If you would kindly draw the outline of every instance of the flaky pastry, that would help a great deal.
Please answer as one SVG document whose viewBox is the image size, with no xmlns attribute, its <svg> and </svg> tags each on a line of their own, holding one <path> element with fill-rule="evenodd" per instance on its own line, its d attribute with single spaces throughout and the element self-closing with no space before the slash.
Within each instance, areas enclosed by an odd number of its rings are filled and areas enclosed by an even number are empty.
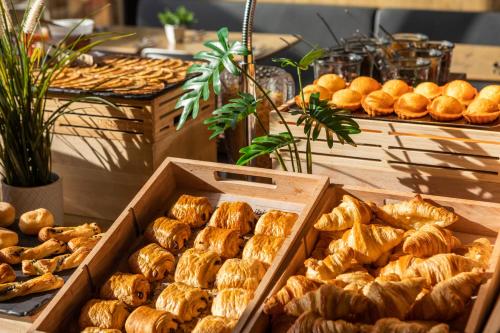
<svg viewBox="0 0 500 333">
<path fill-rule="evenodd" d="M 363 95 L 357 91 L 352 89 L 346 88 L 347 89 L 342 89 L 335 92 L 332 97 L 331 102 L 335 107 L 342 109 L 347 109 L 352 111 L 357 110 L 361 108 L 361 103 Z"/>
<path fill-rule="evenodd" d="M 362 201 L 349 195 L 344 195 L 341 204 L 334 208 L 331 213 L 323 214 L 319 220 L 315 223 L 314 227 L 319 230 L 324 231 L 338 231 L 347 229 L 352 227 L 354 223 L 368 224 L 370 221 L 372 216 L 372 212 L 369 206 Z"/>
<path fill-rule="evenodd" d="M 241 288 L 251 290 L 255 290 L 266 273 L 266 268 L 264 264 L 258 260 L 246 259 L 235 259 L 227 259 L 217 273 L 216 277 L 215 286 L 220 290 L 230 288 Z"/>
<path fill-rule="evenodd" d="M 226 229 L 208 226 L 207 226 L 198 234 L 194 241 L 194 248 L 201 250 L 208 250 L 213 251 L 220 255 L 223 258 L 234 258 L 239 253 L 243 240 L 239 235 L 239 231 L 232 229 Z"/>
<path fill-rule="evenodd" d="M 214 227 L 238 230 L 240 235 L 244 235 L 251 231 L 255 223 L 256 217 L 250 205 L 244 202 L 222 202 L 217 208 L 210 219 L 208 225 Z"/>
<path fill-rule="evenodd" d="M 147 306 L 140 306 L 133 311 L 128 317 L 125 323 L 125 331 L 128 333 L 160 333 L 175 332 L 178 327 L 177 319 L 170 313 L 165 311 L 157 310 Z"/>
<path fill-rule="evenodd" d="M 213 315 L 218 316 L 226 317 L 232 319 L 238 319 L 244 311 L 247 306 L 253 298 L 253 292 L 245 289 L 239 288 L 228 288 L 220 291 L 214 299 L 212 304 L 211 311 Z"/>
<path fill-rule="evenodd" d="M 469 83 L 463 80 L 455 80 L 446 84 L 443 88 L 443 95 L 453 97 L 457 99 L 461 104 L 465 105 L 469 105 L 473 101 L 477 94 L 477 90 Z"/>
<path fill-rule="evenodd" d="M 222 260 L 216 252 L 190 248 L 183 253 L 178 262 L 175 272 L 175 281 L 184 283 L 193 287 L 208 288 L 215 280 L 217 272 L 221 266 Z"/>
<path fill-rule="evenodd" d="M 90 299 L 83 307 L 80 313 L 79 321 L 79 325 L 81 329 L 88 327 L 97 327 L 107 329 L 117 329 L 121 330 L 124 326 L 129 313 L 124 303 L 117 300 L 108 300 Z"/>
<path fill-rule="evenodd" d="M 464 106 L 455 98 L 450 96 L 439 96 L 432 101 L 428 106 L 428 110 L 432 118 L 433 118 L 439 121 L 452 121 L 460 119 L 462 115 L 465 110 Z"/>
<path fill-rule="evenodd" d="M 176 202 L 171 208 L 168 215 L 171 218 L 183 221 L 193 227 L 200 227 L 204 225 L 208 222 L 213 211 L 213 209 L 207 197 L 198 197 L 184 194 L 180 196 Z"/>
<path fill-rule="evenodd" d="M 419 94 L 425 96 L 427 99 L 432 100 L 442 95 L 442 88 L 437 85 L 436 83 L 432 82 L 422 82 L 415 87 L 414 92 Z"/>
<path fill-rule="evenodd" d="M 284 308 L 287 303 L 296 298 L 300 298 L 309 292 L 317 289 L 320 285 L 320 283 L 309 279 L 304 276 L 300 275 L 290 276 L 287 281 L 285 285 L 275 294 L 266 300 L 264 304 L 264 312 L 267 314 L 281 314 L 284 312 Z"/>
<path fill-rule="evenodd" d="M 428 113 L 427 107 L 430 102 L 427 98 L 422 95 L 415 93 L 410 93 L 403 94 L 403 95 L 397 99 L 394 105 L 394 109 L 399 118 L 406 119 L 411 119 L 420 118 L 426 116 Z"/>
<path fill-rule="evenodd" d="M 500 113 L 499 105 L 488 99 L 482 98 L 476 98 L 467 108 L 463 113 L 463 117 L 470 123 L 475 124 L 483 124 L 490 123 L 494 121 L 499 117 Z"/>
<path fill-rule="evenodd" d="M 319 77 L 315 83 L 316 84 L 325 88 L 332 94 L 339 90 L 344 89 L 346 85 L 346 84 L 343 78 L 335 74 L 325 74 L 320 77 Z"/>
<path fill-rule="evenodd" d="M 281 246 L 284 241 L 284 237 L 279 237 L 263 235 L 254 235 L 246 244 L 243 250 L 242 257 L 244 259 L 253 259 L 258 260 L 268 265 L 270 265 L 281 247 Z"/>
<path fill-rule="evenodd" d="M 279 211 L 281 210 L 270 210 L 263 214 L 259 219 L 255 227 L 255 234 L 262 234 L 272 236 L 283 237 L 287 237 L 291 233 L 293 226 L 298 218 L 298 213 Z"/>
<path fill-rule="evenodd" d="M 144 275 L 149 281 L 159 281 L 164 279 L 168 273 L 173 272 L 175 265 L 175 258 L 173 254 L 154 243 L 152 243 L 134 252 L 129 258 L 128 262 L 130 269 L 133 273 Z"/>
<path fill-rule="evenodd" d="M 178 251 L 184 248 L 186 242 L 189 238 L 191 234 L 191 227 L 185 222 L 164 217 L 160 217 L 148 225 L 145 234 L 146 239 L 150 241 L 158 244 L 164 248 L 171 251 Z"/>
<path fill-rule="evenodd" d="M 151 291 L 151 286 L 148 280 L 141 274 L 115 273 L 100 287 L 100 298 L 109 300 L 116 299 L 121 301 L 131 307 L 136 307 L 145 304 Z"/>
<path fill-rule="evenodd" d="M 385 82 L 382 86 L 381 90 L 391 95 L 394 99 L 398 99 L 400 97 L 405 94 L 413 91 L 413 88 L 406 83 L 405 81 L 397 79 L 393 79 Z"/>
<path fill-rule="evenodd" d="M 363 96 L 367 95 L 372 92 L 378 90 L 382 87 L 380 83 L 374 79 L 370 77 L 365 76 L 361 76 L 356 78 L 350 83 L 349 88 L 358 92 Z"/>
<path fill-rule="evenodd" d="M 370 93 L 363 98 L 362 102 L 362 106 L 364 110 L 368 115 L 372 116 L 381 116 L 388 115 L 394 112 L 394 103 L 395 101 L 393 97 L 387 93 L 381 90 L 377 90 Z"/>
<path fill-rule="evenodd" d="M 156 309 L 162 310 L 173 314 L 180 322 L 186 322 L 198 317 L 203 310 L 208 307 L 208 304 L 210 300 L 210 296 L 206 291 L 196 287 L 192 287 L 183 283 L 176 282 L 168 285 L 161 293 L 158 297 L 155 305 Z"/>
</svg>

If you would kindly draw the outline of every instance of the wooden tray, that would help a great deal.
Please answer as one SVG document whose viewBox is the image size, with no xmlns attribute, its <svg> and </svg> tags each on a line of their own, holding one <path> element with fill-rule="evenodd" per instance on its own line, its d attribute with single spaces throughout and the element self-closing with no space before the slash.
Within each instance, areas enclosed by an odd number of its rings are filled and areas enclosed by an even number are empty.
<svg viewBox="0 0 500 333">
<path fill-rule="evenodd" d="M 33 330 L 52 332 L 68 332 L 70 323 L 75 321 L 84 302 L 93 295 L 96 287 L 100 286 L 109 275 L 115 272 L 120 263 L 126 262 L 129 256 L 142 240 L 142 232 L 155 217 L 165 212 L 181 194 L 188 193 L 207 196 L 215 207 L 220 201 L 237 200 L 247 201 L 256 211 L 275 209 L 299 212 L 299 218 L 292 231 L 292 235 L 298 233 L 309 218 L 323 192 L 328 186 L 328 177 L 286 173 L 277 171 L 197 161 L 168 158 L 158 169 L 107 232 L 105 237 L 89 255 L 55 297 L 41 313 L 32 326 Z M 295 237 L 290 236 L 285 241 L 276 258 L 255 293 L 255 297 L 241 317 L 239 322 L 244 323 L 263 300 L 272 286 L 268 281 L 275 275 L 276 265 L 285 254 Z M 259 183 L 234 179 L 234 177 L 249 176 L 269 180 L 269 183 Z"/>
<path fill-rule="evenodd" d="M 323 197 L 311 217 L 306 221 L 306 225 L 296 237 L 296 241 L 281 261 L 277 269 L 281 273 L 272 278 L 272 285 L 266 298 L 274 294 L 286 283 L 287 279 L 297 271 L 303 263 L 305 259 L 309 258 L 317 240 L 318 232 L 312 227 L 317 220 L 324 212 L 330 212 L 332 208 L 339 204 L 342 196 L 347 193 L 364 200 L 371 201 L 381 205 L 387 202 L 411 199 L 415 194 L 365 188 L 331 185 L 324 193 Z M 462 218 L 449 228 L 464 242 L 469 242 L 480 237 L 488 237 L 495 245 L 490 264 L 490 271 L 497 271 L 500 264 L 500 204 L 443 197 L 423 195 L 425 199 L 452 210 Z M 470 333 L 480 332 L 485 322 L 489 307 L 495 300 L 496 291 L 500 285 L 500 280 L 498 272 L 494 277 L 481 286 L 466 325 L 465 332 Z M 245 326 L 237 332 L 259 333 L 265 332 L 268 327 L 269 319 L 263 312 L 262 302 Z"/>
</svg>

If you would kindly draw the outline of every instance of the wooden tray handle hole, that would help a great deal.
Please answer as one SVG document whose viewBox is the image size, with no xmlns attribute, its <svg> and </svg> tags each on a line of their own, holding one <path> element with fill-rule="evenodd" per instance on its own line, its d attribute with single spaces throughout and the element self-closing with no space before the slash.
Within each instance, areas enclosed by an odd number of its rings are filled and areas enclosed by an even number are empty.
<svg viewBox="0 0 500 333">
<path fill-rule="evenodd" d="M 270 189 L 276 189 L 277 187 L 273 178 L 269 177 L 265 177 L 248 175 L 243 173 L 232 172 L 228 172 L 214 171 L 214 180 L 222 182 L 236 182 L 247 185 L 254 186 L 262 187 L 266 187 Z"/>
</svg>

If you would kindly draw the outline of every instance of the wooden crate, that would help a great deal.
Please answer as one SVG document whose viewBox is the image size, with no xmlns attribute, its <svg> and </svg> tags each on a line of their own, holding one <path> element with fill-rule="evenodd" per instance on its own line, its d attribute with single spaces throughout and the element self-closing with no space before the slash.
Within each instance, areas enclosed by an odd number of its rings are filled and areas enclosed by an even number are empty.
<svg viewBox="0 0 500 333">
<path fill-rule="evenodd" d="M 481 237 L 487 237 L 495 245 L 490 263 L 489 271 L 497 273 L 486 283 L 481 286 L 465 328 L 466 333 L 480 333 L 488 314 L 489 309 L 496 300 L 498 293 L 494 292 L 500 287 L 500 238 L 500 204 L 481 201 L 476 201 L 437 196 L 422 195 L 424 199 L 429 200 L 441 206 L 451 209 L 462 218 L 449 228 L 462 242 L 466 243 Z M 288 278 L 296 273 L 314 249 L 318 236 L 318 231 L 312 227 L 321 215 L 339 204 L 343 194 L 349 194 L 363 200 L 375 202 L 380 205 L 389 202 L 411 199 L 415 194 L 385 190 L 337 185 L 332 185 L 325 191 L 322 199 L 301 232 L 295 235 L 296 241 L 278 266 L 278 274 L 271 280 L 272 286 L 266 298 L 274 294 L 285 285 Z M 269 318 L 263 311 L 262 302 L 244 328 L 237 332 L 259 333 L 267 331 L 269 324 Z"/>
<path fill-rule="evenodd" d="M 328 185 L 328 178 L 323 176 L 292 174 L 277 171 L 198 161 L 168 158 L 158 169 L 107 232 L 104 240 L 98 244 L 59 292 L 40 314 L 31 329 L 49 332 L 68 332 L 68 323 L 74 322 L 84 302 L 94 294 L 95 287 L 100 286 L 106 277 L 115 272 L 121 263 L 126 265 L 127 259 L 143 238 L 141 233 L 152 220 L 173 204 L 180 194 L 186 193 L 207 196 L 215 208 L 219 202 L 237 200 L 246 201 L 256 210 L 280 209 L 299 213 L 299 218 L 291 233 L 296 234 L 309 218 L 321 194 Z M 241 324 L 245 322 L 253 312 L 252 308 L 261 303 L 271 285 L 267 282 L 275 273 L 275 265 L 286 252 L 294 237 L 288 237 L 255 293 L 255 296 L 240 319 Z M 236 176 L 253 176 L 270 179 L 273 183 L 260 183 L 230 179 Z"/>
<path fill-rule="evenodd" d="M 478 129 L 451 127 L 445 124 L 437 125 L 418 123 L 395 122 L 367 119 L 356 119 L 363 132 L 352 136 L 358 147 L 335 143 L 332 149 L 328 148 L 325 140 L 319 140 L 311 143 L 313 154 L 313 173 L 328 175 L 334 179 L 335 183 L 400 191 L 408 191 L 476 200 L 483 200 L 500 203 L 500 128 Z M 284 116 L 294 135 L 302 140 L 298 143 L 301 158 L 305 160 L 305 138 L 303 126 L 296 126 L 297 117 L 284 112 Z M 272 112 L 270 122 L 270 133 L 284 132 L 285 128 L 276 113 Z M 287 111 L 292 102 L 283 106 L 282 110 Z M 283 151 L 285 160 L 290 161 L 287 152 Z M 275 160 L 274 166 L 279 167 Z"/>
<path fill-rule="evenodd" d="M 110 99 L 118 108 L 113 108 L 101 103 L 76 102 L 70 106 L 71 110 L 56 122 L 52 150 L 54 171 L 63 177 L 65 200 L 65 213 L 73 215 L 97 218 L 111 221 L 115 220 L 126 205 L 167 156 L 213 161 L 217 159 L 216 142 L 208 139 L 210 134 L 203 122 L 214 109 L 214 99 L 201 103 L 201 110 L 197 119 L 188 121 L 183 129 L 177 132 L 176 128 L 181 110 L 174 107 L 183 90 L 178 87 L 152 99 L 147 100 L 135 99 Z M 47 118 L 55 108 L 75 96 L 65 95 L 50 95 L 47 105 Z"/>
</svg>

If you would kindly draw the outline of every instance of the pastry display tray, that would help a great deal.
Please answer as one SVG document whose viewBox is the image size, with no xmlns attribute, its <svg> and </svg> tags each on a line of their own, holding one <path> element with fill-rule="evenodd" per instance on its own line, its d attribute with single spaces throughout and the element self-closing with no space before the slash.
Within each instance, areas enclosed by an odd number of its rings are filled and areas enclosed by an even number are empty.
<svg viewBox="0 0 500 333">
<path fill-rule="evenodd" d="M 74 324 L 81 308 L 86 301 L 95 295 L 98 288 L 108 276 L 125 266 L 129 255 L 143 242 L 143 232 L 148 224 L 156 217 L 163 215 L 181 194 L 206 195 L 214 208 L 222 201 L 243 201 L 249 203 L 257 214 L 272 209 L 276 209 L 298 213 L 299 217 L 292 230 L 291 235 L 287 237 L 256 291 L 254 297 L 240 318 L 235 331 L 241 330 L 268 293 L 268 289 L 275 285 L 273 280 L 289 247 L 297 241 L 296 235 L 301 233 L 303 227 L 309 219 L 324 191 L 328 187 L 329 181 L 328 177 L 311 175 L 295 174 L 273 170 L 234 166 L 226 164 L 167 158 L 152 176 L 107 232 L 104 240 L 97 245 L 55 297 L 41 312 L 32 326 L 32 330 L 52 332 L 60 331 L 69 332 L 76 330 Z"/>
</svg>

